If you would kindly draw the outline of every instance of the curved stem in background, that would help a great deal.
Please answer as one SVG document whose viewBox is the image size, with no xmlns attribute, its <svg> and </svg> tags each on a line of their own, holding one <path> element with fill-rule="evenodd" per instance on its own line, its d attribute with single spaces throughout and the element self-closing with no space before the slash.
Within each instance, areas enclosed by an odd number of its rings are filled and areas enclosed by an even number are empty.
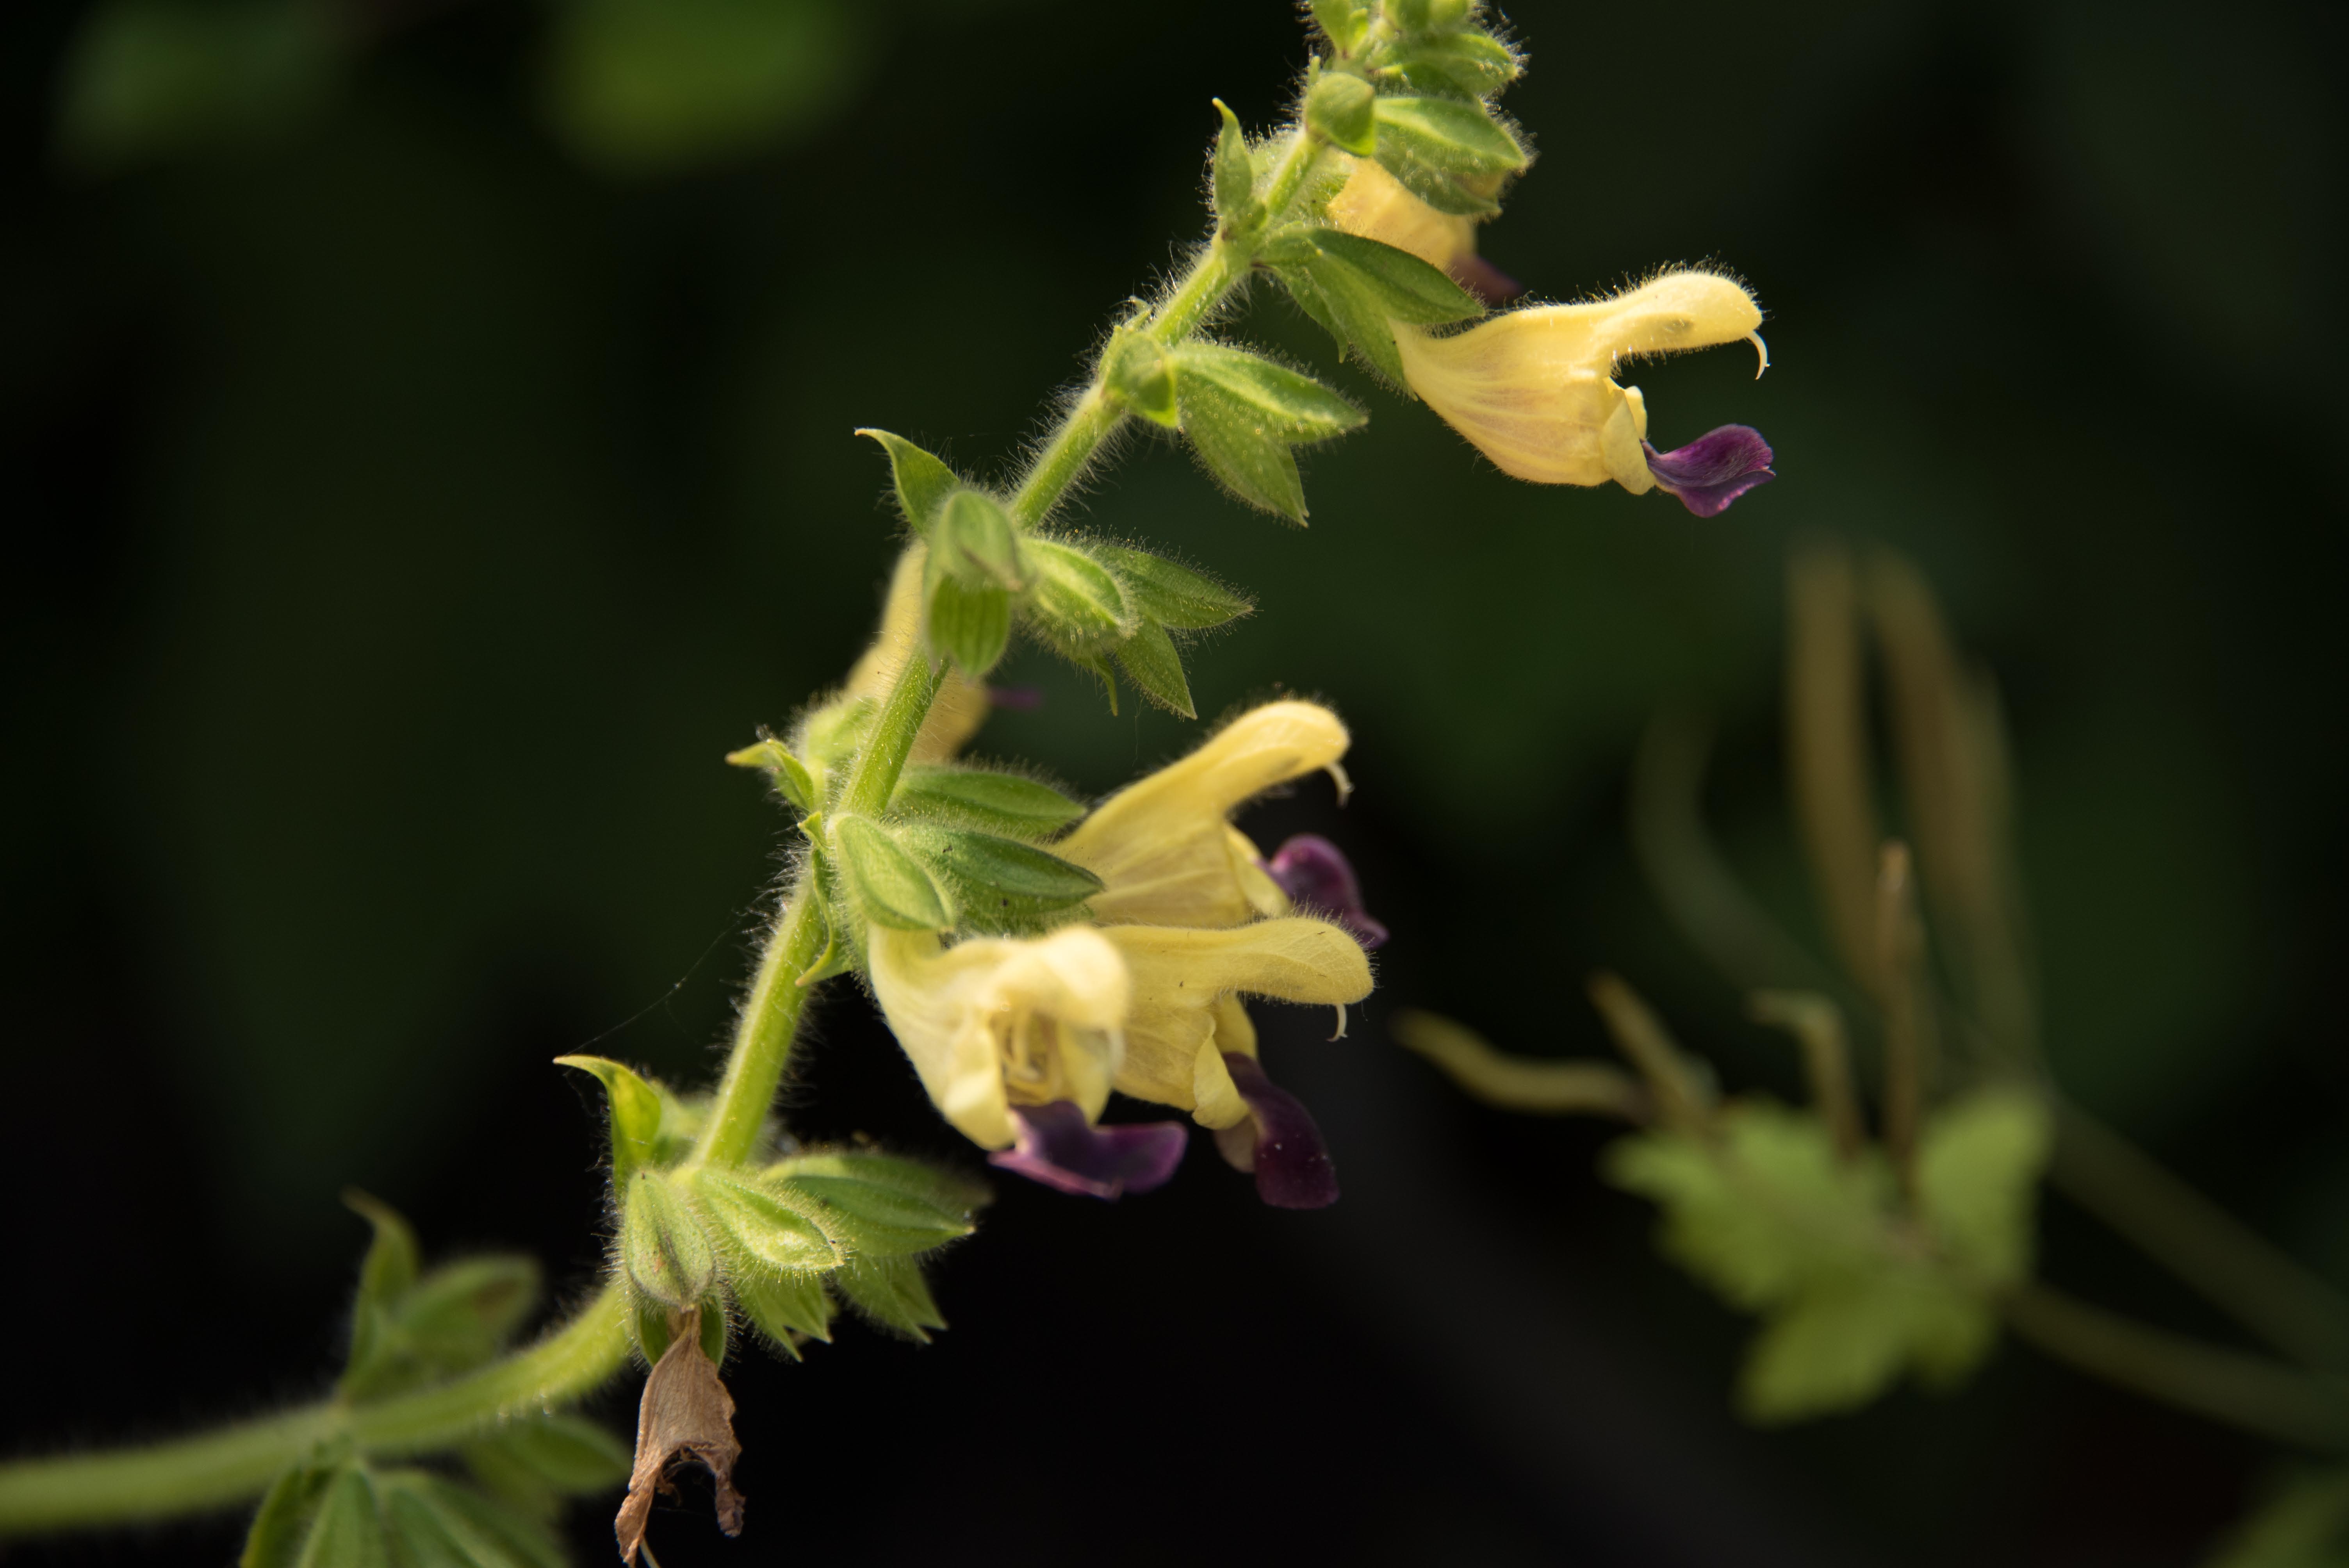
<svg viewBox="0 0 2349 1568">
<path fill-rule="evenodd" d="M 2349 1449 L 2349 1393 L 2335 1380 L 2323 1379 L 2272 1362 L 2145 1326 L 2035 1284 L 2023 1287 L 2001 1303 L 2005 1321 L 2017 1335 L 2051 1356 L 2141 1395 L 2287 1444 L 2335 1453 Z"/>
<path fill-rule="evenodd" d="M 450 1383 L 357 1407 L 330 1402 L 300 1408 L 184 1439 L 147 1446 L 0 1464 L 0 1538 L 103 1523 L 128 1523 L 209 1511 L 250 1501 L 262 1494 L 278 1473 L 322 1446 L 347 1439 L 366 1456 L 393 1458 L 442 1449 L 504 1419 L 554 1408 L 594 1391 L 621 1368 L 630 1352 L 620 1292 L 608 1284 L 571 1320 L 528 1348 Z"/>
<path fill-rule="evenodd" d="M 2060 1190 L 2166 1269 L 2285 1354 L 2313 1367 L 2333 1372 L 2349 1371 L 2349 1299 L 2168 1171 L 2114 1130 L 2060 1098 L 2055 1100 L 2058 1128 L 2050 1178 Z"/>
</svg>

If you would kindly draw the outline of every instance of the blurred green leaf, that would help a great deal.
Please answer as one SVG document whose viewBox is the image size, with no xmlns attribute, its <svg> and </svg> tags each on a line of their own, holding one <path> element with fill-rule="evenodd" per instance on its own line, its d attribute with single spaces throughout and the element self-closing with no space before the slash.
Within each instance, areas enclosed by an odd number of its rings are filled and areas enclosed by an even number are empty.
<svg viewBox="0 0 2349 1568">
<path fill-rule="evenodd" d="M 2032 1264 L 2033 1222 L 2038 1186 L 2052 1150 L 2053 1120 L 2043 1098 L 2023 1088 L 1982 1089 L 1940 1109 L 1929 1122 L 1920 1147 L 1917 1179 L 1919 1199 L 1938 1240 L 1952 1261 L 1988 1284 L 2007 1284 L 2029 1277 Z"/>
<path fill-rule="evenodd" d="M 2308 1471 L 2289 1479 L 2228 1535 L 2205 1568 L 2349 1568 L 2349 1471 L 2335 1470 Z"/>
<path fill-rule="evenodd" d="M 1179 652 L 1163 626 L 1147 619 L 1134 634 L 1116 647 L 1114 655 L 1121 670 L 1148 699 L 1187 720 L 1197 717 Z"/>
<path fill-rule="evenodd" d="M 583 160 L 615 173 L 643 174 L 679 170 L 787 143 L 820 126 L 847 103 L 863 79 L 868 55 L 864 20 L 845 0 L 565 0 L 555 11 L 544 97 L 554 129 Z"/>
<path fill-rule="evenodd" d="M 62 154 L 83 166 L 106 168 L 178 155 L 286 132 L 326 99 L 341 65 L 342 46 L 327 7 L 312 0 L 119 0 L 89 13 L 66 62 L 57 136 Z"/>
</svg>

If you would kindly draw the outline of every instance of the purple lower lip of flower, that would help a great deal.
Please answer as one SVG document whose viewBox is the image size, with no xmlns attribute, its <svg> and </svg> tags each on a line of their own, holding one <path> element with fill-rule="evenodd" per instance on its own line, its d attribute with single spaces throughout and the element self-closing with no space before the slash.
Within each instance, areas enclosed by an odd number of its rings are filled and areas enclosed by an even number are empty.
<svg viewBox="0 0 2349 1568">
<path fill-rule="evenodd" d="M 1226 1051 L 1222 1057 L 1251 1114 L 1251 1121 L 1218 1133 L 1218 1143 L 1227 1161 L 1242 1170 L 1252 1170 L 1260 1199 L 1268 1205 L 1290 1209 L 1312 1209 L 1329 1206 L 1340 1197 L 1333 1165 L 1317 1125 L 1301 1101 L 1272 1082 L 1253 1057 Z"/>
<path fill-rule="evenodd" d="M 1149 1192 L 1170 1180 L 1182 1161 L 1189 1135 L 1182 1124 L 1172 1121 L 1099 1127 L 1090 1124 L 1080 1106 L 1061 1099 L 1039 1107 L 1010 1107 L 1018 1130 L 1015 1148 L 989 1154 L 989 1162 L 1068 1193 L 1114 1200 L 1125 1192 Z"/>
<path fill-rule="evenodd" d="M 1454 281 L 1487 305 L 1497 305 L 1516 298 L 1525 292 L 1523 285 L 1482 257 L 1472 254 L 1454 261 L 1449 269 Z"/>
<path fill-rule="evenodd" d="M 1775 479 L 1772 449 L 1758 432 L 1747 426 L 1723 426 L 1671 452 L 1659 454 L 1651 445 L 1642 442 L 1650 469 L 1659 487 L 1676 496 L 1696 516 L 1709 518 L 1724 511 L 1743 492 Z"/>
<path fill-rule="evenodd" d="M 1300 834 L 1285 841 L 1262 868 L 1294 903 L 1327 914 L 1351 932 L 1365 949 L 1376 949 L 1388 939 L 1388 930 L 1367 913 L 1358 880 L 1343 852 L 1327 838 L 1313 834 Z"/>
</svg>

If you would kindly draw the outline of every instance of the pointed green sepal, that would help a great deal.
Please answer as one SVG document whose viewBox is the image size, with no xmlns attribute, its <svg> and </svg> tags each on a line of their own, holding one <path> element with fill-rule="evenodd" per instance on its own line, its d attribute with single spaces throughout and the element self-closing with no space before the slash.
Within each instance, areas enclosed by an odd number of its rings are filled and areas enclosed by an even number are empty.
<svg viewBox="0 0 2349 1568">
<path fill-rule="evenodd" d="M 1184 718 L 1195 719 L 1196 714 L 1178 650 L 1162 625 L 1146 620 L 1139 631 L 1115 650 L 1116 662 L 1127 678 L 1151 701 Z"/>
<path fill-rule="evenodd" d="M 793 1206 L 817 1218 L 830 1234 L 845 1243 L 858 1260 L 922 1253 L 972 1233 L 975 1209 L 984 1201 L 984 1191 L 913 1161 L 883 1155 L 836 1152 L 793 1156 L 766 1169 L 763 1184 L 771 1191 L 789 1194 Z"/>
<path fill-rule="evenodd" d="M 917 535 L 927 538 L 947 497 L 960 487 L 960 480 L 943 461 L 910 441 L 887 431 L 873 428 L 859 428 L 855 434 L 874 439 L 884 447 L 891 462 L 895 495 L 903 518 Z"/>
<path fill-rule="evenodd" d="M 607 1099 L 613 1179 L 616 1189 L 624 1189 L 635 1172 L 655 1163 L 664 1115 L 661 1090 L 627 1067 L 607 1058 L 585 1055 L 568 1055 L 553 1059 L 557 1064 L 592 1074 L 604 1087 Z"/>
<path fill-rule="evenodd" d="M 785 1355 L 798 1360 L 797 1339 L 806 1336 L 829 1343 L 833 1305 L 824 1283 L 828 1274 L 813 1272 L 789 1274 L 747 1271 L 732 1281 L 734 1298 L 754 1327 Z"/>
<path fill-rule="evenodd" d="M 627 1183 L 623 1207 L 620 1259 L 630 1281 L 643 1295 L 670 1307 L 682 1307 L 707 1295 L 716 1276 L 716 1261 L 709 1236 L 680 1192 L 666 1176 L 639 1170 Z"/>
<path fill-rule="evenodd" d="M 697 1193 L 719 1243 L 739 1259 L 771 1271 L 801 1272 L 835 1267 L 843 1256 L 825 1230 L 793 1203 L 794 1193 L 773 1191 L 732 1172 L 706 1168 L 696 1176 Z"/>
<path fill-rule="evenodd" d="M 1370 83 L 1345 71 L 1319 73 L 1305 96 L 1304 123 L 1309 132 L 1350 153 L 1367 158 L 1375 152 L 1379 125 L 1374 114 L 1375 95 Z"/>
<path fill-rule="evenodd" d="M 947 890 L 962 925 L 972 930 L 1008 934 L 1033 931 L 1046 915 L 1071 907 L 1101 891 L 1102 884 L 1096 875 L 1028 843 L 988 833 L 943 828 L 923 823 L 905 823 L 896 829 L 898 841 L 922 862 L 935 882 Z"/>
<path fill-rule="evenodd" d="M 917 1264 L 910 1257 L 863 1256 L 828 1277 L 854 1307 L 875 1325 L 922 1343 L 928 1342 L 928 1330 L 947 1327 Z"/>
<path fill-rule="evenodd" d="M 1212 187 L 1215 213 L 1226 232 L 1239 232 L 1257 223 L 1263 211 L 1254 193 L 1256 173 L 1253 157 L 1237 118 L 1220 99 L 1213 100 L 1221 120 L 1212 164 Z"/>
<path fill-rule="evenodd" d="M 1016 592 L 1027 584 L 1028 575 L 1017 531 L 1005 507 L 992 496 L 978 490 L 958 489 L 947 498 L 938 511 L 929 562 L 936 570 L 968 587 L 994 587 Z"/>
<path fill-rule="evenodd" d="M 1179 423 L 1173 364 L 1168 350 L 1145 333 L 1128 327 L 1115 333 L 1102 356 L 1102 373 L 1105 387 L 1128 411 L 1170 429 Z"/>
<path fill-rule="evenodd" d="M 1309 268 L 1326 291 L 1344 294 L 1362 309 L 1382 317 L 1424 325 L 1444 325 L 1484 315 L 1485 305 L 1441 270 L 1408 252 L 1376 240 L 1328 227 L 1300 227 L 1283 231 L 1262 253 L 1267 263 L 1278 268 Z"/>
<path fill-rule="evenodd" d="M 1141 616 L 1167 627 L 1194 630 L 1216 627 L 1254 611 L 1254 602 L 1203 574 L 1146 552 L 1118 546 L 1096 545 L 1092 553 L 1117 576 Z"/>
<path fill-rule="evenodd" d="M 301 1463 L 281 1473 L 271 1484 L 248 1529 L 238 1568 L 295 1568 L 303 1560 L 305 1549 L 327 1494 L 347 1469 L 338 1460 L 326 1460 Z"/>
<path fill-rule="evenodd" d="M 671 1343 L 675 1321 L 681 1315 L 677 1308 L 648 1299 L 639 1299 L 631 1316 L 631 1326 L 637 1345 L 647 1364 L 656 1366 Z M 730 1319 L 722 1298 L 714 1293 L 699 1301 L 698 1335 L 703 1354 L 714 1366 L 722 1367 L 730 1344 Z"/>
<path fill-rule="evenodd" d="M 1489 34 L 1471 29 L 1417 38 L 1399 45 L 1385 55 L 1386 63 L 1413 94 L 1480 100 L 1508 87 L 1523 71 L 1520 57 Z"/>
<path fill-rule="evenodd" d="M 892 815 L 976 829 L 1013 838 L 1040 838 L 1055 832 L 1083 816 L 1085 806 L 1052 788 L 1021 775 L 975 769 L 916 764 L 905 769 L 891 803 Z"/>
<path fill-rule="evenodd" d="M 769 774 L 776 790 L 788 801 L 803 812 L 817 810 L 822 803 L 819 791 L 808 769 L 782 742 L 771 736 L 763 736 L 757 743 L 728 754 L 724 759 L 732 766 L 762 769 Z"/>
<path fill-rule="evenodd" d="M 632 1465 L 629 1446 L 603 1427 L 575 1415 L 554 1414 L 512 1419 L 460 1450 L 468 1469 L 489 1494 L 542 1516 L 555 1500 L 601 1491 L 626 1480 Z"/>
<path fill-rule="evenodd" d="M 1301 481 L 1288 442 L 1267 433 L 1247 407 L 1206 378 L 1185 377 L 1179 382 L 1184 431 L 1203 465 L 1227 491 L 1245 503 L 1303 525 L 1308 518 Z"/>
<path fill-rule="evenodd" d="M 372 1367 L 386 1351 L 391 1316 L 400 1298 L 415 1286 L 420 1269 L 420 1249 L 413 1229 L 395 1210 L 354 1187 L 343 1192 L 344 1204 L 369 1222 L 374 1234 L 361 1265 L 359 1283 L 353 1307 L 352 1335 L 347 1369 Z"/>
<path fill-rule="evenodd" d="M 888 928 L 918 931 L 946 930 L 954 924 L 954 916 L 945 896 L 920 861 L 905 849 L 890 829 L 861 817 L 844 815 L 834 818 L 830 830 L 837 863 L 853 901 L 867 920 Z"/>
<path fill-rule="evenodd" d="M 1367 39 L 1371 18 L 1368 8 L 1357 0 L 1311 0 L 1310 12 L 1316 25 L 1342 57 L 1356 53 Z"/>
<path fill-rule="evenodd" d="M 1024 542 L 1036 580 L 1022 603 L 1046 635 L 1066 652 L 1121 640 L 1132 631 L 1134 615 L 1115 576 L 1083 550 L 1067 542 L 1032 538 Z"/>
<path fill-rule="evenodd" d="M 929 586 L 925 627 L 930 648 L 952 661 L 968 678 L 982 679 L 1002 657 L 1008 646 L 1013 619 L 1010 594 L 998 586 L 971 586 L 941 573 Z"/>
<path fill-rule="evenodd" d="M 1175 356 L 1176 375 L 1186 395 L 1199 383 L 1207 383 L 1243 409 L 1262 434 L 1288 444 L 1306 444 L 1330 438 L 1361 427 L 1368 416 L 1342 397 L 1307 376 L 1259 356 L 1217 345 L 1195 344 L 1184 346 Z"/>
<path fill-rule="evenodd" d="M 1385 97 L 1375 100 L 1376 157 L 1408 191 L 1438 211 L 1454 214 L 1486 216 L 1500 211 L 1495 196 L 1502 181 L 1526 168 L 1531 158 L 1516 137 L 1483 103 L 1433 97 Z"/>
</svg>

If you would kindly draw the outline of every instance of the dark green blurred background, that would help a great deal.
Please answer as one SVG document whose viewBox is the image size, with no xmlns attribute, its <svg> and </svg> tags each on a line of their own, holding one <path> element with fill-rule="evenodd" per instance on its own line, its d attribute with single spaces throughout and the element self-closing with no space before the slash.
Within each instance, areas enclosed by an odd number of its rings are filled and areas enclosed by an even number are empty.
<svg viewBox="0 0 2349 1568">
<path fill-rule="evenodd" d="M 2293 5 L 1582 5 L 1512 6 L 1534 70 L 1507 100 L 1543 151 L 1485 249 L 1537 292 L 1567 299 L 1665 261 L 1718 258 L 1758 292 L 1776 367 L 1756 387 L 1742 351 L 1641 368 L 1659 445 L 1743 420 L 1772 438 L 1782 478 L 1709 523 L 1653 497 L 1513 485 L 1423 411 L 1342 371 L 1374 425 L 1309 462 L 1310 531 L 1240 511 L 1167 446 L 1149 443 L 1086 500 L 1090 524 L 1179 551 L 1260 593 L 1263 611 L 1193 661 L 1203 713 L 1283 687 L 1326 696 L 1356 728 L 1351 808 L 1311 787 L 1250 822 L 1339 837 L 1393 931 L 1379 995 L 1340 1045 L 1319 1014 L 1275 1019 L 1268 1054 L 1319 1112 L 1349 1195 L 1320 1217 L 1267 1211 L 1203 1149 L 1167 1192 L 1107 1209 L 1018 1185 L 940 1274 L 951 1333 L 918 1352 L 853 1328 L 802 1367 L 743 1364 L 749 1535 L 728 1547 L 691 1511 L 656 1527 L 665 1562 L 2191 1563 L 2258 1488 L 2266 1455 L 2007 1349 L 1971 1390 L 1786 1433 L 1741 1429 L 1725 1408 L 1742 1326 L 1648 1252 L 1649 1214 L 1590 1175 L 1600 1131 L 1476 1109 L 1383 1037 L 1394 1006 L 1439 1006 L 1520 1050 L 1602 1050 L 1578 976 L 1619 967 L 1740 1082 L 1790 1086 L 1782 1055 L 1671 934 L 1630 866 L 1620 821 L 1630 747 L 1659 704 L 1707 707 L 1727 727 L 1711 805 L 1740 867 L 1804 923 L 1774 743 L 1784 547 L 1808 530 L 1892 542 L 1920 559 L 2009 698 L 2053 1057 L 2066 1085 L 2280 1240 L 2349 1284 L 2349 1082 L 2339 1038 L 2343 786 L 2343 20 Z M 297 11 L 135 12 L 30 0 L 7 11 L 5 312 L 6 790 L 7 1438 L 19 1448 L 161 1430 L 318 1387 L 363 1230 L 335 1195 L 355 1182 L 409 1211 L 440 1246 L 528 1245 L 575 1289 L 597 1257 L 599 1134 L 553 1055 L 587 1044 L 678 1078 L 710 1068 L 781 844 L 779 817 L 719 756 L 845 669 L 895 546 L 869 422 L 999 473 L 1110 311 L 1192 238 L 1213 94 L 1258 129 L 1276 119 L 1305 43 L 1281 0 L 1104 6 L 1035 0 L 586 0 L 375 5 L 303 35 Z M 853 994 L 821 1009 L 797 1124 L 969 1161 Z M 1191 726 L 1123 714 L 1031 654 L 1007 674 L 1049 693 L 981 738 L 1097 792 L 1185 746 Z M 2049 1276 L 2176 1327 L 2224 1332 L 2147 1268 L 2051 1201 Z M 57 1562 L 224 1559 L 227 1523 L 42 1552 Z M 1327 369 L 1328 345 L 1269 294 L 1235 329 Z"/>
</svg>

